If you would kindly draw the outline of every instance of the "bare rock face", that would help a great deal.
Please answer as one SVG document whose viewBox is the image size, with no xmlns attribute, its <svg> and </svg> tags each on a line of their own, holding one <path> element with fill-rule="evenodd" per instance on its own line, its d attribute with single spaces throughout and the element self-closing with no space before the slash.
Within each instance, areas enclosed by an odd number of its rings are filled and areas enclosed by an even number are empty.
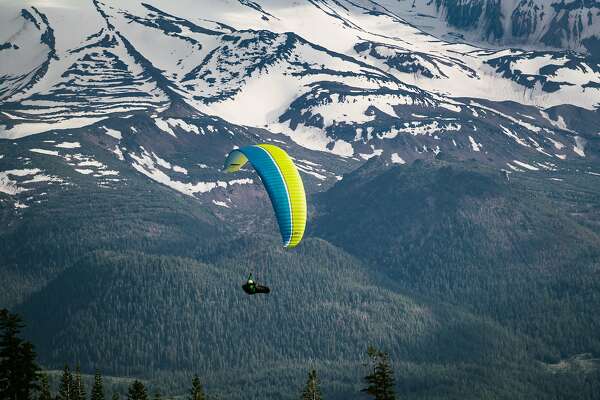
<svg viewBox="0 0 600 400">
<path fill-rule="evenodd" d="M 419 4 L 412 2 L 410 7 L 429 14 L 434 14 L 447 24 L 448 29 L 459 31 L 459 35 L 466 39 L 485 41 L 499 45 L 511 44 L 572 50 L 584 52 L 597 57 L 600 52 L 598 41 L 600 37 L 600 2 L 595 0 L 580 0 L 556 2 L 550 2 L 542 0 L 435 0 Z M 401 13 L 410 11 L 406 3 L 400 3 Z"/>
</svg>

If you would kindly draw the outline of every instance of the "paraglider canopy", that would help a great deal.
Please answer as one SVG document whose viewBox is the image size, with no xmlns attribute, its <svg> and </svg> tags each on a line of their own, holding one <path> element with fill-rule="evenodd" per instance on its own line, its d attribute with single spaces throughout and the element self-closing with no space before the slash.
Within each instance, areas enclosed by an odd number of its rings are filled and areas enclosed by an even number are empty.
<svg viewBox="0 0 600 400">
<path fill-rule="evenodd" d="M 298 171 L 292 160 L 284 150 L 274 145 L 268 144 L 247 146 L 231 151 L 227 157 L 224 166 L 224 172 L 237 172 L 248 162 L 253 166 L 260 177 L 266 189 L 272 203 L 281 234 L 284 247 L 293 248 L 297 246 L 302 239 L 305 230 L 307 213 L 306 197 L 302 180 Z"/>
</svg>

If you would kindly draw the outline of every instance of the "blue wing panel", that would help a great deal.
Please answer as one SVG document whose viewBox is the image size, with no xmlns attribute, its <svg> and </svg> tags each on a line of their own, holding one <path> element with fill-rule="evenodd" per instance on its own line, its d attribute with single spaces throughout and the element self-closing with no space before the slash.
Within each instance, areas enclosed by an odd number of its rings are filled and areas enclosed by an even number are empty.
<svg viewBox="0 0 600 400">
<path fill-rule="evenodd" d="M 291 239 L 292 233 L 292 219 L 291 206 L 285 181 L 275 162 L 266 150 L 256 146 L 247 146 L 239 149 L 248 159 L 255 169 L 260 177 L 265 187 L 273 205 L 284 245 L 287 245 Z"/>
</svg>

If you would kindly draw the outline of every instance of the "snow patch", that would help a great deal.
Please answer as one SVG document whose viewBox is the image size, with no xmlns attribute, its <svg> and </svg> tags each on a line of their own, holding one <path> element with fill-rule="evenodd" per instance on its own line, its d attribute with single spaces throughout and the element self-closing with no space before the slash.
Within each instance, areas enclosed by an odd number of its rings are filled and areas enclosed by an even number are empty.
<svg viewBox="0 0 600 400">
<path fill-rule="evenodd" d="M 174 137 L 176 137 L 175 133 L 173 131 L 166 120 L 156 117 L 158 118 L 154 118 L 154 121 L 157 127 L 161 130 Z"/>
<path fill-rule="evenodd" d="M 184 121 L 180 119 L 169 118 L 167 121 L 168 124 L 173 127 L 178 126 L 185 131 L 190 132 L 192 132 L 196 134 L 200 134 L 198 127 L 194 125 L 189 124 Z"/>
<path fill-rule="evenodd" d="M 539 171 L 539 168 L 535 167 L 531 165 L 517 160 L 513 160 L 514 163 L 526 169 L 533 171 Z"/>
<path fill-rule="evenodd" d="M 371 158 L 376 156 L 380 156 L 383 152 L 383 150 L 381 149 L 377 149 L 376 151 L 372 145 L 371 147 L 373 151 L 371 154 L 363 154 L 359 153 L 359 156 L 365 160 L 369 160 Z"/>
<path fill-rule="evenodd" d="M 95 160 L 87 160 L 78 163 L 77 166 L 84 167 L 94 167 L 101 168 L 105 166 L 101 163 Z"/>
<path fill-rule="evenodd" d="M 564 148 L 565 146 L 564 144 L 553 139 L 549 137 L 546 138 L 553 144 L 553 146 L 558 150 L 560 150 Z"/>
<path fill-rule="evenodd" d="M 503 113 L 497 110 L 475 102 L 471 101 L 471 105 L 487 110 L 496 114 L 511 121 L 516 124 L 526 129 L 536 133 L 540 133 L 542 129 L 539 127 L 511 116 Z"/>
<path fill-rule="evenodd" d="M 119 175 L 119 171 L 113 170 L 99 170 L 94 174 L 94 178 L 95 177 L 114 176 Z M 115 180 L 118 181 L 120 180 Z"/>
<path fill-rule="evenodd" d="M 187 175 L 188 174 L 188 170 L 182 167 L 175 165 L 172 166 L 173 171 Z"/>
<path fill-rule="evenodd" d="M 508 167 L 512 170 L 516 172 L 524 172 L 523 170 L 518 168 L 514 166 L 508 162 L 506 163 Z"/>
<path fill-rule="evenodd" d="M 10 195 L 14 195 L 32 189 L 25 188 L 18 185 L 21 185 L 42 182 L 63 182 L 63 180 L 57 177 L 41 174 L 41 169 L 33 169 L 9 170 L 0 172 L 0 192 Z M 19 182 L 16 180 L 10 178 L 9 176 L 22 178 L 30 176 L 33 175 L 30 179 Z"/>
<path fill-rule="evenodd" d="M 553 126 L 559 129 L 575 133 L 567 126 L 567 125 L 562 116 L 560 115 L 557 116 L 557 120 L 553 120 L 549 115 L 548 113 L 544 111 L 540 111 L 540 113 L 544 119 L 546 119 Z"/>
<path fill-rule="evenodd" d="M 53 147 L 61 148 L 72 149 L 76 148 L 80 148 L 81 146 L 79 142 L 63 142 L 58 144 L 57 144 Z"/>
<path fill-rule="evenodd" d="M 119 160 L 123 161 L 124 160 L 124 156 L 121 150 L 118 146 L 119 145 L 115 145 L 114 149 L 110 151 L 115 154 Z"/>
<path fill-rule="evenodd" d="M 341 139 L 336 141 L 333 140 L 327 136 L 325 131 L 321 129 L 299 125 L 293 131 L 281 124 L 273 125 L 271 127 L 277 129 L 277 128 L 299 145 L 311 150 L 320 151 L 331 153 L 345 157 L 350 157 L 354 154 L 354 150 L 351 144 Z"/>
<path fill-rule="evenodd" d="M 326 176 L 320 174 L 307 168 L 307 167 L 301 165 L 297 163 L 296 164 L 297 168 L 303 173 L 313 176 L 320 180 L 326 180 Z"/>
<path fill-rule="evenodd" d="M 55 129 L 73 129 L 87 126 L 106 118 L 108 117 L 94 118 L 87 118 L 72 118 L 50 123 L 21 123 L 14 126 L 9 129 L 2 125 L 0 125 L 0 138 L 7 139 L 17 139 L 36 134 L 49 131 Z"/>
<path fill-rule="evenodd" d="M 197 193 L 206 193 L 218 188 L 224 188 L 236 184 L 244 184 L 253 183 L 253 180 L 248 178 L 234 180 L 227 182 L 220 181 L 212 182 L 206 182 L 188 183 L 174 180 L 161 170 L 157 166 L 154 158 L 143 149 L 141 156 L 134 153 L 129 153 L 130 157 L 135 161 L 131 165 L 139 172 L 153 180 L 188 196 L 193 196 Z"/>
<path fill-rule="evenodd" d="M 28 150 L 31 152 L 42 154 L 55 156 L 59 156 L 59 155 L 58 151 L 55 151 L 43 149 L 34 148 Z"/>
<path fill-rule="evenodd" d="M 393 139 L 401 133 L 407 133 L 414 136 L 421 135 L 426 135 L 431 136 L 439 132 L 445 132 L 460 131 L 462 126 L 457 123 L 441 124 L 437 121 L 434 121 L 427 123 L 419 121 L 414 121 L 410 123 L 405 121 L 404 127 L 400 128 L 393 127 L 389 131 L 379 134 L 379 136 L 384 139 Z"/>
<path fill-rule="evenodd" d="M 582 157 L 585 157 L 585 147 L 587 143 L 587 141 L 583 138 L 579 136 L 575 136 L 575 144 L 573 150 L 575 153 Z"/>
<path fill-rule="evenodd" d="M 391 162 L 395 164 L 406 164 L 406 161 L 400 157 L 398 153 L 392 153 L 391 156 Z"/>
<path fill-rule="evenodd" d="M 119 131 L 103 126 L 101 127 L 105 130 L 105 134 L 114 138 L 118 140 L 122 140 L 122 133 Z"/>
<path fill-rule="evenodd" d="M 75 168 L 75 171 L 81 174 L 88 175 L 93 173 L 94 171 L 95 170 L 87 169 L 81 169 Z"/>
<path fill-rule="evenodd" d="M 500 127 L 505 134 L 514 140 L 519 144 L 525 147 L 530 147 L 524 140 L 519 137 L 513 132 L 507 128 L 502 125 L 500 125 Z"/>
<path fill-rule="evenodd" d="M 468 136 L 472 149 L 472 150 L 476 152 L 480 152 L 482 147 L 482 145 L 474 140 L 472 136 Z"/>
<path fill-rule="evenodd" d="M 246 184 L 253 184 L 254 182 L 254 180 L 250 178 L 240 178 L 242 179 L 238 179 L 232 180 L 227 182 L 227 185 L 231 186 L 232 185 L 239 184 L 237 185 Z"/>
<path fill-rule="evenodd" d="M 156 155 L 153 151 L 152 154 L 158 165 L 166 169 L 171 169 L 172 167 L 172 165 L 170 163 Z M 143 147 L 142 148 L 143 150 Z"/>
</svg>

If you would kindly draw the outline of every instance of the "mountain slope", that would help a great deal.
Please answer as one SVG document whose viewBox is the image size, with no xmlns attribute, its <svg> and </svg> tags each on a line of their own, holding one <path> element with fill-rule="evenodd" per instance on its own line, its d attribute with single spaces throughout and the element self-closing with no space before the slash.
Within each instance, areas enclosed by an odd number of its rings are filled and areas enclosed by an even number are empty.
<svg viewBox="0 0 600 400">
<path fill-rule="evenodd" d="M 575 1 L 547 2 L 540 0 L 472 0 L 466 1 L 436 0 L 427 2 L 405 1 L 384 1 L 383 3 L 415 23 L 426 31 L 456 39 L 484 41 L 494 44 L 511 45 L 525 45 L 535 49 L 541 46 L 559 49 L 569 49 L 586 52 L 596 57 L 600 55 L 598 44 L 600 33 L 598 14 L 600 7 L 599 1 Z"/>
<path fill-rule="evenodd" d="M 356 165 L 376 155 L 397 163 L 431 158 L 443 151 L 464 159 L 475 158 L 509 170 L 569 168 L 563 160 L 596 160 L 600 127 L 597 110 L 600 70 L 590 58 L 567 52 L 490 51 L 472 46 L 445 42 L 423 33 L 384 6 L 375 3 L 318 1 L 300 4 L 225 2 L 213 6 L 198 18 L 199 4 L 126 1 L 115 5 L 98 1 L 79 5 L 57 2 L 57 7 L 3 5 L 5 19 L 13 22 L 3 25 L 2 34 L 15 42 L 0 53 L 11 60 L 3 77 L 4 100 L 0 106 L 0 137 L 13 140 L 32 134 L 70 129 L 76 137 L 89 130 L 112 126 L 121 135 L 131 129 L 157 131 L 145 124 L 135 125 L 139 115 L 149 115 L 178 152 L 190 143 L 174 133 L 174 129 L 200 135 L 216 125 L 203 122 L 197 127 L 192 120 L 214 115 L 227 122 L 254 128 L 252 141 L 278 140 L 294 147 L 333 154 L 325 163 L 306 159 L 321 166 L 304 165 L 304 174 L 328 187 L 347 169 L 334 172 L 332 166 Z M 147 139 L 144 151 L 138 147 L 130 167 L 152 179 L 189 194 L 199 193 L 196 180 L 167 179 L 145 158 L 152 157 Z M 219 131 L 219 151 L 228 152 L 235 144 L 229 140 L 237 128 Z M 116 140 L 111 145 L 117 160 L 123 150 Z M 76 24 L 80 14 L 89 19 L 90 25 Z M 17 78 L 15 67 L 20 64 L 27 73 Z M 573 115 L 581 115 L 590 123 L 582 124 Z"/>
<path fill-rule="evenodd" d="M 409 167 L 383 169 L 374 162 L 349 175 L 327 192 L 318 196 L 325 205 L 315 224 L 317 234 L 355 254 L 363 256 L 402 287 L 424 296 L 459 304 L 467 304 L 476 312 L 493 318 L 502 324 L 554 348 L 550 354 L 539 354 L 544 357 L 556 357 L 600 348 L 593 332 L 599 328 L 594 316 L 600 262 L 597 206 L 587 207 L 583 204 L 598 204 L 600 197 L 595 176 L 569 183 L 566 176 L 540 177 L 534 172 L 506 179 L 496 172 L 479 167 L 474 163 L 416 163 Z M 577 199 L 572 198 L 572 191 L 578 192 Z"/>
</svg>

